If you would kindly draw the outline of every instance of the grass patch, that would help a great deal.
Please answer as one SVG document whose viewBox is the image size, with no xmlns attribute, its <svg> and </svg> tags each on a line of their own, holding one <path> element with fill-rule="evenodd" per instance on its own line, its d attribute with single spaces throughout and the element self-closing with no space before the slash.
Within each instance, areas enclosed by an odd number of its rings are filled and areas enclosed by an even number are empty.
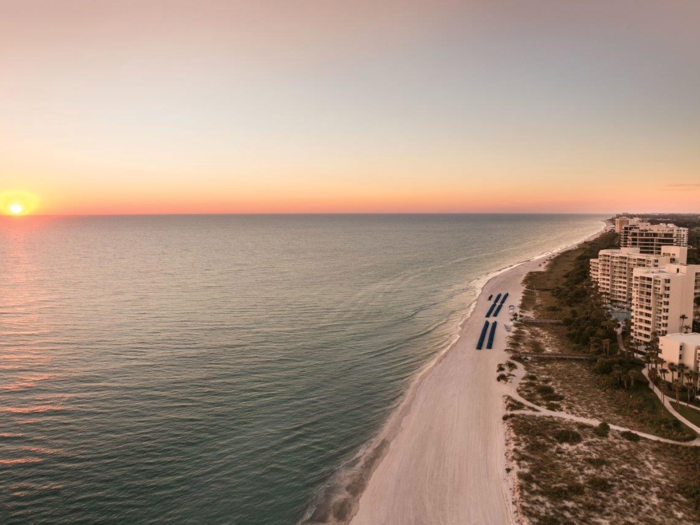
<svg viewBox="0 0 700 525">
<path fill-rule="evenodd" d="M 700 411 L 693 409 L 681 404 L 675 402 L 671 402 L 672 405 L 677 412 L 686 419 L 690 422 L 695 425 L 700 426 Z"/>
</svg>

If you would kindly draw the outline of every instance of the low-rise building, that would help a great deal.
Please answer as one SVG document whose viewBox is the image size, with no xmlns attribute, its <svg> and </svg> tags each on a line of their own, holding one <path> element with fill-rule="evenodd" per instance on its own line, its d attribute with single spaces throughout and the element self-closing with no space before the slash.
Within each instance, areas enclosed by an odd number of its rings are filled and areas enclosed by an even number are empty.
<svg viewBox="0 0 700 525">
<path fill-rule="evenodd" d="M 690 369 L 695 371 L 699 371 L 700 345 L 700 334 L 696 333 L 673 333 L 659 338 L 660 357 L 668 363 L 683 364 Z"/>
<path fill-rule="evenodd" d="M 634 268 L 632 287 L 632 337 L 638 343 L 649 343 L 654 332 L 660 337 L 670 333 L 684 333 L 692 324 L 695 297 L 700 295 L 700 265 L 667 264 L 662 268 Z"/>
<path fill-rule="evenodd" d="M 601 296 L 609 303 L 619 308 L 630 309 L 632 302 L 632 292 L 633 272 L 634 268 L 655 268 L 664 267 L 668 264 L 685 264 L 687 260 L 687 247 L 663 246 L 660 255 L 642 254 L 639 247 L 601 250 L 597 259 L 591 259 L 590 264 L 591 278 L 595 283 Z"/>
<path fill-rule="evenodd" d="M 688 228 L 679 227 L 673 224 L 662 223 L 653 225 L 647 222 L 642 221 L 639 221 L 621 226 L 620 235 L 620 246 L 626 248 L 639 247 L 642 254 L 655 254 L 660 255 L 661 251 L 664 246 L 674 246 L 687 247 L 688 243 Z"/>
</svg>

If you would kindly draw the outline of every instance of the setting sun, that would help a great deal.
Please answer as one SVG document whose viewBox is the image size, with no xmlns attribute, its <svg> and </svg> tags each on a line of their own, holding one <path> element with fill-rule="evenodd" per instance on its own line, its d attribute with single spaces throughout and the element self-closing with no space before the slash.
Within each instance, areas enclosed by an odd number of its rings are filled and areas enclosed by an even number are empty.
<svg viewBox="0 0 700 525">
<path fill-rule="evenodd" d="M 32 214 L 37 209 L 39 201 L 37 196 L 26 191 L 14 190 L 0 193 L 0 214 L 4 214 L 16 216 Z"/>
<path fill-rule="evenodd" d="M 9 210 L 12 214 L 17 215 L 21 214 L 24 210 L 24 206 L 18 203 L 14 203 L 9 206 Z"/>
</svg>

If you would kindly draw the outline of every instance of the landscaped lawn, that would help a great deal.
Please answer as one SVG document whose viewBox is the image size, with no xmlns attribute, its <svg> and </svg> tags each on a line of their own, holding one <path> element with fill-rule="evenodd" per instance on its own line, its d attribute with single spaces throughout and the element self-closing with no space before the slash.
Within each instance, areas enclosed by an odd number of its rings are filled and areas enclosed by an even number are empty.
<svg viewBox="0 0 700 525">
<path fill-rule="evenodd" d="M 672 405 L 678 413 L 696 426 L 700 426 L 700 411 L 688 407 L 683 404 L 679 404 L 672 401 Z"/>
</svg>

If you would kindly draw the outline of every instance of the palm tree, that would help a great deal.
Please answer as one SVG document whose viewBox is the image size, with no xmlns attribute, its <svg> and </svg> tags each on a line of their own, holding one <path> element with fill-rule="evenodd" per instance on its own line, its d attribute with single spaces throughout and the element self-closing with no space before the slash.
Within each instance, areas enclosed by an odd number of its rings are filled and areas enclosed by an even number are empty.
<svg viewBox="0 0 700 525">
<path fill-rule="evenodd" d="M 688 319 L 688 316 L 684 314 L 683 313 L 680 317 L 681 321 L 681 329 L 686 333 L 688 333 L 689 326 L 684 322 Z"/>
<path fill-rule="evenodd" d="M 684 363 L 680 363 L 677 365 L 678 367 L 679 380 L 682 382 L 684 378 L 684 373 L 687 367 L 686 366 Z"/>
<path fill-rule="evenodd" d="M 618 382 L 618 386 L 620 385 L 622 378 L 623 373 L 622 368 L 620 365 L 614 365 L 613 368 L 613 373 L 614 373 L 616 377 Z"/>
<path fill-rule="evenodd" d="M 665 382 L 667 373 L 668 373 L 668 370 L 662 367 L 659 371 L 662 377 L 664 383 Z M 660 385 L 660 390 L 662 394 L 662 402 L 665 402 L 665 389 L 663 384 Z"/>
<path fill-rule="evenodd" d="M 689 370 L 686 374 L 686 380 L 689 391 L 690 389 L 689 397 L 691 393 L 693 398 L 697 395 L 697 390 L 698 372 L 693 370 Z"/>
<path fill-rule="evenodd" d="M 659 346 L 659 338 L 657 332 L 652 332 L 650 341 L 647 345 L 647 352 L 651 352 L 652 354 L 656 356 L 660 353 Z"/>
<path fill-rule="evenodd" d="M 691 387 L 693 383 L 693 377 L 694 371 L 690 371 L 686 374 L 685 379 L 686 383 L 687 403 L 688 406 L 690 403 L 691 391 Z"/>
<path fill-rule="evenodd" d="M 671 374 L 671 381 L 672 383 L 675 381 L 675 377 L 674 375 L 675 373 L 678 369 L 677 365 L 674 363 L 669 363 L 668 366 L 668 368 Z"/>
<path fill-rule="evenodd" d="M 651 366 L 653 362 L 654 364 L 654 357 L 650 352 L 646 352 L 644 356 L 644 360 L 648 371 L 650 374 L 652 370 Z"/>
<path fill-rule="evenodd" d="M 675 391 L 676 395 L 676 403 L 679 404 L 680 392 L 683 386 L 682 382 L 679 380 L 677 380 L 673 382 L 673 390 Z"/>
</svg>

